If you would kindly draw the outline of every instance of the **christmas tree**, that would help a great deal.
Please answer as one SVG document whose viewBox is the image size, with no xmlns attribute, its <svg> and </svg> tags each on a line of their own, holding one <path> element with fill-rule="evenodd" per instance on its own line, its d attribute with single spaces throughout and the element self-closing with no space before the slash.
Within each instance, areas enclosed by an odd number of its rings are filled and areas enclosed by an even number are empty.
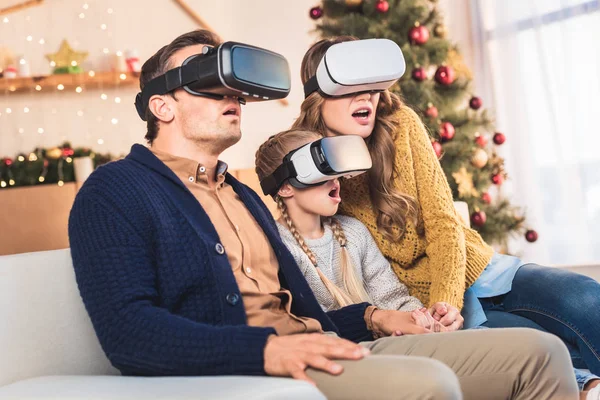
<svg viewBox="0 0 600 400">
<path fill-rule="evenodd" d="M 471 224 L 488 243 L 500 245 L 505 251 L 509 235 L 523 233 L 525 219 L 520 210 L 498 195 L 492 197 L 490 187 L 501 185 L 507 177 L 504 167 L 504 160 L 496 154 L 496 146 L 502 145 L 506 139 L 505 134 L 495 131 L 493 121 L 486 110 L 482 108 L 482 100 L 472 92 L 472 74 L 463 62 L 457 47 L 446 38 L 446 29 L 435 0 L 325 0 L 309 11 L 309 15 L 317 21 L 316 29 L 322 38 L 344 35 L 351 35 L 362 39 L 371 38 L 385 38 L 395 41 L 402 49 L 406 62 L 407 72 L 391 90 L 401 96 L 405 103 L 419 113 L 430 134 L 433 146 L 450 185 L 455 200 L 467 202 L 471 215 Z M 531 242 L 537 240 L 537 233 L 529 229 L 524 236 Z"/>
</svg>

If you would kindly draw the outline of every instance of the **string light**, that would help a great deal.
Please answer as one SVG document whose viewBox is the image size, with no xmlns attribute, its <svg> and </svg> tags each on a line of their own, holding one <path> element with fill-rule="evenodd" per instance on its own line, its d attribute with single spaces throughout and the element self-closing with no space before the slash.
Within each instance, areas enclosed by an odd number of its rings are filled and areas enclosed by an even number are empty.
<svg viewBox="0 0 600 400">
<path fill-rule="evenodd" d="M 55 67 L 56 65 L 57 64 L 53 61 L 51 61 L 50 64 L 51 67 Z"/>
<path fill-rule="evenodd" d="M 79 110 L 78 112 L 77 110 L 77 115 L 80 117 L 84 115 L 83 111 Z"/>
<path fill-rule="evenodd" d="M 24 162 L 25 158 L 25 157 L 21 155 L 19 156 L 18 157 L 18 161 L 20 162 Z"/>
<path fill-rule="evenodd" d="M 118 119 L 116 118 L 112 118 L 111 121 L 112 124 L 115 125 L 118 123 Z"/>
<path fill-rule="evenodd" d="M 21 65 L 25 65 L 26 64 L 26 60 L 22 58 L 19 60 L 19 62 Z"/>
<path fill-rule="evenodd" d="M 9 23 L 9 21 L 8 17 L 5 17 L 3 20 L 4 23 Z"/>
<path fill-rule="evenodd" d="M 40 183 L 45 181 L 45 178 L 42 176 L 41 175 L 38 179 L 38 180 Z"/>
<path fill-rule="evenodd" d="M 28 107 L 24 107 L 23 111 L 25 112 L 23 113 L 29 113 L 30 109 Z"/>
<path fill-rule="evenodd" d="M 42 89 L 43 88 L 39 85 L 36 85 L 35 89 L 37 90 L 35 91 L 41 91 Z"/>
<path fill-rule="evenodd" d="M 14 186 L 15 185 L 15 181 L 12 179 L 9 180 L 9 185 L 12 186 Z"/>
<path fill-rule="evenodd" d="M 64 182 L 61 180 L 58 181 L 58 186 L 61 187 L 64 185 Z"/>
<path fill-rule="evenodd" d="M 24 133 L 24 129 L 23 128 L 19 128 L 18 131 L 19 134 L 23 134 Z M 20 156 L 19 156 L 19 160 L 22 161 L 24 161 L 20 159 L 24 157 Z"/>
<path fill-rule="evenodd" d="M 66 160 L 67 163 L 70 163 L 74 160 L 70 157 L 67 157 Z"/>
<path fill-rule="evenodd" d="M 84 13 L 80 13 L 79 16 L 80 19 L 84 19 L 85 18 L 85 14 Z"/>
<path fill-rule="evenodd" d="M 77 61 L 74 61 L 74 59 L 71 63 L 72 66 L 77 66 Z"/>
<path fill-rule="evenodd" d="M 79 86 L 78 87 L 77 86 L 75 90 L 77 93 L 81 93 L 83 89 Z"/>
<path fill-rule="evenodd" d="M 92 70 L 88 72 L 88 74 L 90 77 L 94 77 L 95 76 L 95 72 Z"/>
<path fill-rule="evenodd" d="M 7 185 L 5 181 L 3 180 L 1 181 L 0 182 L 0 187 L 5 188 Z"/>
<path fill-rule="evenodd" d="M 121 80 L 125 80 L 127 78 L 126 74 L 122 73 L 121 75 L 120 73 L 120 78 Z"/>
<path fill-rule="evenodd" d="M 43 134 L 44 133 L 44 129 L 42 128 L 38 128 L 37 132 L 40 134 Z"/>
<path fill-rule="evenodd" d="M 38 160 L 38 159 L 35 153 L 30 153 L 29 157 L 29 161 L 32 162 L 34 162 Z"/>
<path fill-rule="evenodd" d="M 6 108 L 6 110 L 5 110 L 7 114 L 8 114 L 12 113 L 12 109 L 10 108 Z"/>
<path fill-rule="evenodd" d="M 32 36 L 27 36 L 27 41 L 31 42 L 33 40 Z"/>
<path fill-rule="evenodd" d="M 106 100 L 107 99 L 107 95 L 103 93 L 102 93 L 100 97 L 101 97 L 102 100 Z"/>
<path fill-rule="evenodd" d="M 84 3 L 82 7 L 87 10 L 89 7 L 90 6 L 86 3 Z"/>
<path fill-rule="evenodd" d="M 45 40 L 43 38 L 39 40 L 39 44 L 41 44 L 41 45 L 45 44 Z"/>
<path fill-rule="evenodd" d="M 114 103 L 121 103 L 121 98 L 119 97 L 115 97 L 114 101 L 116 102 Z"/>
<path fill-rule="evenodd" d="M 102 139 L 98 139 L 97 143 L 100 145 L 104 144 L 104 140 Z"/>
<path fill-rule="evenodd" d="M 108 54 L 109 53 L 109 49 L 108 48 L 104 48 L 103 51 L 104 54 Z"/>
<path fill-rule="evenodd" d="M 116 52 L 116 54 L 119 58 L 120 57 L 123 55 L 123 52 L 119 50 Z"/>
<path fill-rule="evenodd" d="M 103 30 L 106 30 L 107 29 L 107 25 L 105 24 L 101 24 L 100 28 Z"/>
<path fill-rule="evenodd" d="M 57 84 L 57 89 L 60 91 L 64 90 L 64 86 L 63 84 L 59 84 L 58 86 Z"/>
</svg>

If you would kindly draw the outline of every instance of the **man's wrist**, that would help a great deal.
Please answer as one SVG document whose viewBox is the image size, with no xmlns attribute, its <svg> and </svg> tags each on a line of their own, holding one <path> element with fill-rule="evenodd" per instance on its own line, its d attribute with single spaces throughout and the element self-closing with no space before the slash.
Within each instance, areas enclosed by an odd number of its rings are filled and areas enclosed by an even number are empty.
<svg viewBox="0 0 600 400">
<path fill-rule="evenodd" d="M 377 339 L 385 336 L 380 327 L 381 325 L 381 319 L 383 312 L 375 306 L 368 306 L 365 312 L 365 320 L 368 330 L 371 331 L 374 338 Z"/>
</svg>

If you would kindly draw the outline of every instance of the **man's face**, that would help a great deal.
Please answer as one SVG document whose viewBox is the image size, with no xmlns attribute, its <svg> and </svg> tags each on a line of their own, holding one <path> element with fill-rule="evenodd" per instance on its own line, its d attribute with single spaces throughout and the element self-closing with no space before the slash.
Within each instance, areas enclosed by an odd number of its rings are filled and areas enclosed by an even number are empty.
<svg viewBox="0 0 600 400">
<path fill-rule="evenodd" d="M 174 121 L 179 127 L 185 138 L 208 146 L 218 153 L 237 143 L 241 137 L 240 125 L 241 121 L 241 106 L 236 98 L 226 98 L 222 100 L 216 100 L 190 94 L 181 88 L 173 92 L 178 101 L 171 101 L 174 109 Z M 193 45 L 182 49 L 173 54 L 171 58 L 171 67 L 181 66 L 184 61 L 190 56 L 201 53 L 204 45 Z"/>
</svg>

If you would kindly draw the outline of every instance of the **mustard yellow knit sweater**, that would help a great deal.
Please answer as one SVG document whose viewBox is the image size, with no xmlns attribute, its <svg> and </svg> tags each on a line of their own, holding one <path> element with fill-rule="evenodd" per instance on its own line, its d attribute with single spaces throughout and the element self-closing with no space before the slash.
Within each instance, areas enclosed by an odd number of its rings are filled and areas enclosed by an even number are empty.
<svg viewBox="0 0 600 400">
<path fill-rule="evenodd" d="M 401 281 L 407 285 L 411 294 L 427 304 L 443 301 L 462 309 L 464 292 L 479 276 L 491 259 L 493 251 L 474 230 L 467 228 L 455 210 L 449 185 L 434 152 L 425 129 L 419 117 L 409 107 L 403 107 L 399 112 L 399 128 L 395 136 L 396 150 L 395 162 L 399 175 L 396 185 L 400 191 L 416 199 L 420 207 L 418 226 L 422 226 L 424 233 L 420 235 L 410 221 L 402 238 L 397 242 L 388 241 L 376 227 L 376 217 L 369 198 L 366 174 L 342 182 L 340 213 L 357 218 L 368 227 L 382 252 L 390 262 L 394 271 Z"/>
</svg>

